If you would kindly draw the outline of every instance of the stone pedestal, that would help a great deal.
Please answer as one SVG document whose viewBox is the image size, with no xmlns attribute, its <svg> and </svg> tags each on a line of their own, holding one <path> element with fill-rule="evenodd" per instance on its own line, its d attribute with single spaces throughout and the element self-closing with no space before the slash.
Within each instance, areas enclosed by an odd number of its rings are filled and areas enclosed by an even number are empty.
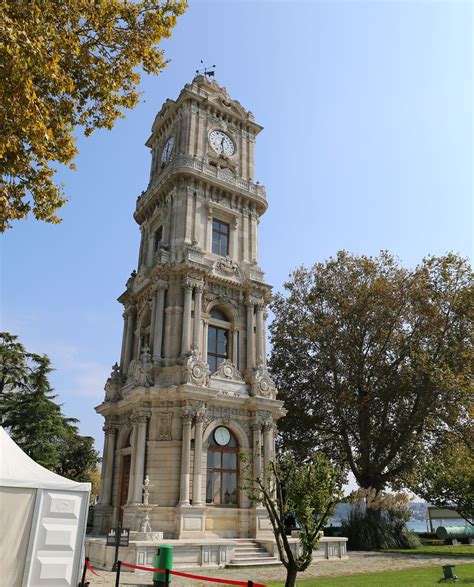
<svg viewBox="0 0 474 587">
<path fill-rule="evenodd" d="M 273 532 L 270 520 L 267 511 L 265 507 L 255 507 L 249 512 L 250 532 L 250 536 L 255 539 L 273 539 Z"/>
<path fill-rule="evenodd" d="M 114 515 L 114 507 L 110 505 L 105 505 L 97 504 L 94 509 L 93 534 L 106 534 L 113 525 Z"/>
<path fill-rule="evenodd" d="M 126 528 L 130 528 L 131 531 L 139 532 L 141 528 L 142 514 L 139 510 L 136 504 L 128 504 L 123 507 L 123 516 L 122 527 Z"/>
<path fill-rule="evenodd" d="M 187 507 L 183 506 L 176 509 L 177 535 L 178 539 L 187 538 L 201 538 L 205 537 L 205 529 L 206 507 Z"/>
</svg>

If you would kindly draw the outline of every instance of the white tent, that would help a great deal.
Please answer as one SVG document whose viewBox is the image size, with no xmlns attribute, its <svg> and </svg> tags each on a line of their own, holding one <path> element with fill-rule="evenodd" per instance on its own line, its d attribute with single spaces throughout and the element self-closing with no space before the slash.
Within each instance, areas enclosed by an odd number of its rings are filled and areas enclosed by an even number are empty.
<svg viewBox="0 0 474 587">
<path fill-rule="evenodd" d="M 0 425 L 0 584 L 10 587 L 77 587 L 83 563 L 83 547 L 91 483 L 79 483 L 60 476 L 39 465 L 23 452 Z"/>
</svg>

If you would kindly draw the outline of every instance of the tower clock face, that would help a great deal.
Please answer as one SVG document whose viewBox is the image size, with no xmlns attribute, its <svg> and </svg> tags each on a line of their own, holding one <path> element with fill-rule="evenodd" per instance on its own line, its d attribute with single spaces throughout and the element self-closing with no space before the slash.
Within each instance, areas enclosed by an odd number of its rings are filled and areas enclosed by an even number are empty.
<svg viewBox="0 0 474 587">
<path fill-rule="evenodd" d="M 209 142 L 214 151 L 220 155 L 228 157 L 235 153 L 235 146 L 233 141 L 227 134 L 220 130 L 212 130 L 209 135 Z"/>
<path fill-rule="evenodd" d="M 170 136 L 167 140 L 165 144 L 162 152 L 161 159 L 162 162 L 166 162 L 170 157 L 173 150 L 174 144 L 174 137 Z"/>
<path fill-rule="evenodd" d="M 226 446 L 230 441 L 231 435 L 230 437 L 230 432 L 227 428 L 223 426 L 220 426 L 214 430 L 214 438 L 216 443 L 221 446 Z"/>
</svg>

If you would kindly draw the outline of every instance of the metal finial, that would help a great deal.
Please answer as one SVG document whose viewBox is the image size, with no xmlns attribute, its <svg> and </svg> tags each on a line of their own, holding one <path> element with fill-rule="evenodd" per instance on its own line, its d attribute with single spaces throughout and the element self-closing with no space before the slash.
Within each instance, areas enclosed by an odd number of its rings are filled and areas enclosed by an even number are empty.
<svg viewBox="0 0 474 587">
<path fill-rule="evenodd" d="M 204 68 L 196 70 L 196 75 L 202 75 L 206 76 L 210 78 L 215 76 L 215 72 L 213 68 L 217 67 L 214 65 L 208 67 L 205 66 L 203 60 L 200 60 L 201 63 L 203 67 Z"/>
</svg>

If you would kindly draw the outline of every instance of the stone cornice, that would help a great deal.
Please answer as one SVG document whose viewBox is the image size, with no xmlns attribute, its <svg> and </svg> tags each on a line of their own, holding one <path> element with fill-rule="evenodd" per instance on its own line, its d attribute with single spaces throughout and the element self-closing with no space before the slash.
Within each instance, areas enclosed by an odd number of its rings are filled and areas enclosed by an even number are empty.
<svg viewBox="0 0 474 587">
<path fill-rule="evenodd" d="M 186 155 L 176 155 L 165 169 L 158 176 L 156 181 L 152 184 L 138 197 L 134 217 L 138 224 L 142 224 L 147 217 L 148 209 L 158 191 L 163 188 L 167 181 L 174 179 L 181 174 L 185 174 L 194 178 L 201 182 L 206 182 L 210 185 L 217 185 L 232 194 L 244 197 L 257 205 L 259 215 L 263 214 L 267 208 L 266 191 L 262 185 L 236 177 L 227 171 L 207 164 L 202 161 Z"/>
</svg>

